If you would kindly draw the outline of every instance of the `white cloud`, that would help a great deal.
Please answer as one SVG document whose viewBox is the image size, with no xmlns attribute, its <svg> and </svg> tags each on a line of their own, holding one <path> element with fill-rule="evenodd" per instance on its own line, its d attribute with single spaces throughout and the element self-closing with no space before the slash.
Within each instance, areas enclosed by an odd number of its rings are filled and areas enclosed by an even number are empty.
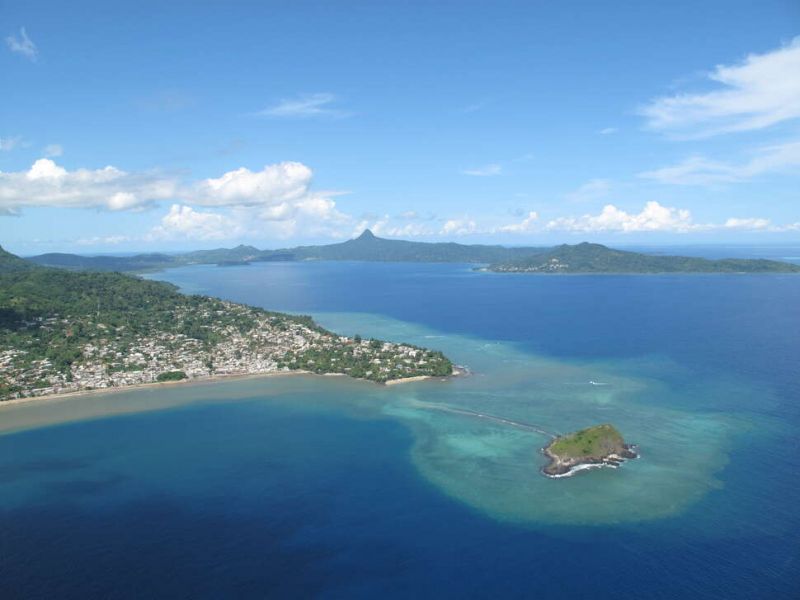
<svg viewBox="0 0 800 600">
<path fill-rule="evenodd" d="M 173 204 L 168 213 L 162 219 L 160 225 L 154 227 L 145 239 L 172 240 L 221 240 L 234 239 L 244 233 L 244 228 L 228 217 L 217 213 L 207 212 L 199 212 L 188 206 Z"/>
<path fill-rule="evenodd" d="M 396 216 L 396 219 L 401 220 L 415 220 L 420 218 L 420 214 L 415 211 L 406 211 Z"/>
<path fill-rule="evenodd" d="M 648 118 L 648 126 L 653 129 L 687 137 L 706 137 L 723 133 L 761 129 L 791 119 L 800 117 L 800 37 L 795 37 L 790 44 L 764 54 L 750 54 L 741 63 L 729 66 L 719 65 L 708 75 L 709 79 L 726 87 L 708 93 L 686 94 L 658 98 L 640 109 L 640 113 Z"/>
<path fill-rule="evenodd" d="M 502 169 L 500 165 L 496 164 L 492 164 L 481 168 L 473 170 L 466 170 L 462 171 L 462 174 L 473 176 L 494 176 L 502 174 Z"/>
<path fill-rule="evenodd" d="M 581 202 L 588 201 L 607 196 L 611 188 L 611 184 L 608 180 L 602 179 L 594 179 L 583 185 L 573 192 L 567 193 L 564 197 L 568 200 L 576 202 Z"/>
<path fill-rule="evenodd" d="M 608 127 L 598 131 L 602 135 L 607 135 L 616 133 L 620 130 L 619 129 L 615 127 Z"/>
<path fill-rule="evenodd" d="M 138 239 L 126 236 L 117 236 L 113 236 L 103 237 L 97 236 L 90 238 L 82 238 L 75 240 L 75 244 L 80 245 L 98 245 L 103 244 L 114 245 L 137 240 Z"/>
<path fill-rule="evenodd" d="M 184 192 L 183 199 L 192 204 L 208 206 L 278 206 L 285 202 L 294 202 L 306 196 L 313 174 L 310 168 L 298 162 L 283 162 L 278 164 L 265 166 L 261 171 L 255 172 L 243 167 L 223 174 L 222 177 L 206 179 L 194 185 L 192 189 Z"/>
<path fill-rule="evenodd" d="M 682 185 L 712 185 L 744 181 L 762 175 L 772 173 L 798 171 L 800 167 L 800 141 L 796 141 L 757 149 L 749 161 L 736 166 L 720 162 L 711 161 L 701 156 L 693 156 L 674 166 L 666 167 L 649 172 L 641 173 L 639 177 L 651 179 L 663 184 Z"/>
<path fill-rule="evenodd" d="M 10 151 L 22 144 L 22 136 L 8 136 L 10 137 L 0 138 L 0 151 Z"/>
<path fill-rule="evenodd" d="M 252 114 L 256 116 L 306 118 L 311 117 L 323 117 L 342 118 L 351 116 L 351 113 L 327 106 L 338 99 L 335 95 L 328 93 L 317 93 L 315 94 L 303 94 L 295 99 L 283 99 L 276 105 Z"/>
<path fill-rule="evenodd" d="M 398 225 L 391 224 L 388 214 L 368 228 L 376 235 L 391 237 L 413 237 L 434 235 L 436 233 L 431 230 L 423 223 L 406 223 Z"/>
<path fill-rule="evenodd" d="M 63 147 L 59 144 L 48 144 L 43 150 L 43 154 L 47 157 L 60 157 L 63 153 Z"/>
<path fill-rule="evenodd" d="M 32 61 L 36 62 L 38 51 L 36 44 L 28 37 L 25 27 L 21 27 L 19 37 L 13 34 L 6 37 L 6 43 L 11 51 L 25 56 Z"/>
<path fill-rule="evenodd" d="M 242 168 L 225 173 L 221 177 L 203 180 L 180 192 L 179 196 L 185 203 L 198 206 L 225 207 L 233 209 L 243 221 L 257 219 L 266 223 L 271 233 L 280 237 L 289 237 L 299 232 L 317 235 L 331 235 L 337 226 L 352 225 L 352 217 L 339 211 L 332 197 L 348 192 L 316 191 L 309 189 L 314 174 L 310 168 L 300 162 L 285 162 L 266 166 L 260 172 Z"/>
<path fill-rule="evenodd" d="M 347 192 L 315 191 L 310 189 L 313 174 L 310 168 L 296 161 L 265 166 L 260 172 L 242 168 L 191 184 L 183 184 L 158 172 L 141 172 L 127 173 L 111 166 L 96 170 L 82 169 L 69 171 L 49 159 L 43 158 L 36 161 L 29 170 L 15 173 L 0 173 L 0 215 L 15 215 L 24 207 L 45 207 L 97 208 L 113 211 L 140 211 L 160 200 L 179 200 L 183 206 L 176 204 L 154 234 L 161 238 L 182 236 L 194 239 L 222 239 L 231 232 L 235 232 L 234 223 L 243 230 L 245 224 L 267 235 L 286 237 L 300 233 L 323 236 L 331 235 L 353 225 L 354 218 L 340 211 L 333 197 Z M 225 208 L 230 216 L 197 211 L 197 207 Z M 198 227 L 196 234 L 185 228 L 186 223 Z"/>
<path fill-rule="evenodd" d="M 599 215 L 591 215 L 587 214 L 580 217 L 564 217 L 552 220 L 546 225 L 546 229 L 579 232 L 615 231 L 624 232 L 661 231 L 684 233 L 696 228 L 692 221 L 691 213 L 687 210 L 661 206 L 658 202 L 651 201 L 647 203 L 641 213 L 635 214 L 630 214 L 611 205 L 605 206 Z"/>
<path fill-rule="evenodd" d="M 494 232 L 500 232 L 523 233 L 534 231 L 536 223 L 538 219 L 538 214 L 535 212 L 529 212 L 527 217 L 520 222 L 503 226 L 497 227 Z"/>
<path fill-rule="evenodd" d="M 454 219 L 446 221 L 440 231 L 438 235 L 463 235 L 472 234 L 477 232 L 476 222 L 465 217 L 460 219 Z"/>
<path fill-rule="evenodd" d="M 127 173 L 111 166 L 96 170 L 84 169 L 68 171 L 49 159 L 43 158 L 36 161 L 28 171 L 6 173 L 0 171 L 0 214 L 15 214 L 22 208 L 28 206 L 72 207 L 85 208 L 104 208 L 110 210 L 141 210 L 152 204 L 156 200 L 173 198 L 178 190 L 176 182 L 156 172 Z"/>
<path fill-rule="evenodd" d="M 730 218 L 721 226 L 730 229 L 762 230 L 767 229 L 775 229 L 771 222 L 769 219 L 754 218 L 740 219 L 741 218 Z"/>
</svg>

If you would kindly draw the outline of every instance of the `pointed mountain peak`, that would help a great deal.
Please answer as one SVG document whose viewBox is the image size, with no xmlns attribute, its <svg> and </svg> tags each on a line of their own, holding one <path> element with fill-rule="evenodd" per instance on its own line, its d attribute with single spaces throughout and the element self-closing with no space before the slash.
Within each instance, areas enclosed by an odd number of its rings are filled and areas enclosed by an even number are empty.
<svg viewBox="0 0 800 600">
<path fill-rule="evenodd" d="M 367 241 L 371 240 L 376 239 L 376 237 L 372 232 L 370 229 L 365 229 L 358 238 L 355 239 L 362 241 Z"/>
</svg>

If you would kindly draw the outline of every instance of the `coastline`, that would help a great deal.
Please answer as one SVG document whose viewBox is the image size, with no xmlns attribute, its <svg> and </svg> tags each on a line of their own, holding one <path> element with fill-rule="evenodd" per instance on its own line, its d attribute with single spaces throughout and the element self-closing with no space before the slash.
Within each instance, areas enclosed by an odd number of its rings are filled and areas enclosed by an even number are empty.
<svg viewBox="0 0 800 600">
<path fill-rule="evenodd" d="M 634 451 L 639 447 L 634 444 L 625 444 L 620 454 L 612 453 L 600 458 L 593 458 L 569 459 L 564 461 L 551 453 L 549 447 L 558 440 L 553 440 L 548 445 L 541 449 L 541 453 L 551 461 L 541 469 L 541 473 L 547 477 L 553 479 L 571 477 L 581 471 L 604 467 L 617 468 L 628 460 L 638 459 L 641 455 Z"/>
<path fill-rule="evenodd" d="M 42 401 L 60 401 L 68 399 L 93 395 L 103 395 L 151 388 L 155 389 L 166 386 L 175 386 L 196 385 L 224 380 L 234 380 L 296 375 L 311 375 L 323 377 L 349 377 L 354 380 L 389 386 L 402 383 L 432 379 L 439 379 L 444 380 L 464 373 L 464 370 L 455 369 L 449 376 L 421 376 L 390 380 L 382 383 L 360 378 L 353 378 L 345 373 L 316 373 L 305 370 L 276 371 L 260 373 L 217 374 L 206 377 L 200 377 L 175 381 L 143 383 L 139 384 L 98 389 L 88 389 L 62 393 L 37 396 L 31 396 L 4 401 L 0 401 L 0 408 Z"/>
<path fill-rule="evenodd" d="M 196 385 L 208 382 L 216 382 L 222 380 L 231 380 L 289 375 L 317 375 L 309 371 L 299 370 L 279 371 L 260 373 L 223 374 L 173 381 L 144 383 L 133 385 L 119 386 L 97 389 L 87 389 L 70 392 L 37 396 L 32 396 L 4 401 L 0 401 L 0 409 L 6 406 L 17 405 L 33 402 L 52 400 L 61 400 L 90 395 L 103 395 L 150 388 L 156 388 L 166 386 L 175 386 Z M 326 375 L 341 375 L 339 374 L 322 374 Z"/>
</svg>

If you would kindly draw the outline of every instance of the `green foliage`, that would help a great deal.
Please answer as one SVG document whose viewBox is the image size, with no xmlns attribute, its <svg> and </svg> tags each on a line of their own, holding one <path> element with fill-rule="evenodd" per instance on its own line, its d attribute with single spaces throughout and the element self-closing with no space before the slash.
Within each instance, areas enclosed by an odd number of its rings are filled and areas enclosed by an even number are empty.
<svg viewBox="0 0 800 600">
<path fill-rule="evenodd" d="M 157 376 L 157 381 L 162 382 L 179 381 L 187 378 L 186 372 L 181 371 L 171 371 L 162 373 Z"/>
<path fill-rule="evenodd" d="M 309 246 L 278 250 L 280 254 L 293 256 L 295 260 L 322 260 L 337 261 L 344 260 L 386 262 L 423 262 L 488 263 L 513 260 L 545 251 L 537 248 L 508 248 L 497 245 L 467 245 L 455 243 L 432 243 L 385 239 L 377 237 L 366 229 L 358 238 L 341 243 L 319 246 Z M 262 255 L 266 257 L 274 253 L 266 250 Z"/>
<path fill-rule="evenodd" d="M 305 340 L 302 351 L 280 351 L 275 357 L 281 367 L 306 370 L 318 373 L 341 373 L 378 382 L 422 375 L 450 375 L 453 364 L 440 352 L 377 340 L 364 344 L 359 341 L 349 341 L 320 327 L 308 316 L 287 315 L 198 295 L 185 295 L 176 291 L 174 286 L 118 273 L 80 272 L 52 269 L 39 269 L 28 272 L 0 275 L 0 352 L 7 352 L 14 373 L 28 373 L 22 378 L 0 379 L 0 398 L 19 392 L 20 382 L 28 389 L 34 389 L 34 376 L 40 380 L 38 387 L 50 387 L 54 380 L 72 380 L 74 367 L 94 361 L 103 365 L 107 374 L 145 370 L 151 357 L 142 348 L 142 340 L 159 338 L 168 348 L 172 341 L 188 352 L 204 353 L 202 359 L 209 372 L 214 370 L 214 348 L 236 334 L 240 345 L 233 351 L 238 359 L 249 353 L 269 352 L 274 343 L 269 336 L 289 331 Z"/>
<path fill-rule="evenodd" d="M 558 439 L 549 446 L 549 452 L 562 458 L 601 458 L 612 452 L 621 452 L 624 446 L 623 437 L 616 428 L 609 424 L 604 424 L 584 429 Z"/>
<path fill-rule="evenodd" d="M 0 246 L 0 273 L 12 273 L 25 272 L 41 268 L 40 266 L 25 260 L 13 254 L 6 251 Z"/>
<path fill-rule="evenodd" d="M 185 295 L 175 291 L 174 286 L 116 273 L 69 272 L 61 270 L 40 269 L 24 273 L 0 275 L 0 348 L 17 348 L 28 352 L 20 361 L 28 364 L 37 360 L 48 360 L 57 371 L 66 372 L 70 365 L 81 360 L 86 344 L 109 338 L 129 346 L 136 338 L 159 332 L 181 334 L 201 342 L 208 348 L 220 342 L 225 337 L 211 330 L 212 325 L 246 333 L 255 326 L 255 316 L 269 316 L 275 320 L 315 325 L 310 317 L 285 315 L 253 307 L 237 311 L 229 310 L 221 300 L 199 295 Z M 124 369 L 111 364 L 110 371 Z M 184 314 L 185 318 L 175 319 L 178 313 Z"/>
</svg>

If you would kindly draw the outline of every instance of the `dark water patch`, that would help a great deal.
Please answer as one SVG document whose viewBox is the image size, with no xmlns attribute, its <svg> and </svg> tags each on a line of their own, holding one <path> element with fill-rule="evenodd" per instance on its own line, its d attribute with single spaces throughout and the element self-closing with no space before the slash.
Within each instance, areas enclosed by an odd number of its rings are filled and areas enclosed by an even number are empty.
<svg viewBox="0 0 800 600">
<path fill-rule="evenodd" d="M 92 462 L 84 459 L 67 459 L 52 457 L 39 459 L 29 460 L 24 460 L 14 463 L 8 463 L 0 464 L 0 485 L 17 481 L 18 479 L 27 477 L 37 474 L 56 474 L 70 472 L 88 468 Z"/>
<path fill-rule="evenodd" d="M 61 497 L 67 497 L 73 495 L 87 495 L 96 496 L 108 491 L 122 483 L 126 478 L 119 475 L 95 479 L 75 479 L 63 481 L 53 481 L 46 484 L 47 492 Z"/>
</svg>

